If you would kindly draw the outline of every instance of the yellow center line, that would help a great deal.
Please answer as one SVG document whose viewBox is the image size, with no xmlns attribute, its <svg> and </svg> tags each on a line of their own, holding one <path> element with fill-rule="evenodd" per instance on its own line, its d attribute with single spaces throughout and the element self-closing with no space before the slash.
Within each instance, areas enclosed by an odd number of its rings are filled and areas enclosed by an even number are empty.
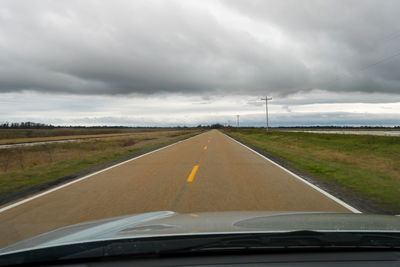
<svg viewBox="0 0 400 267">
<path fill-rule="evenodd" d="M 199 167 L 198 165 L 195 165 L 192 170 L 187 180 L 187 182 L 191 182 L 193 181 Z"/>
<path fill-rule="evenodd" d="M 207 146 L 206 147 L 205 145 L 204 150 L 207 150 Z"/>
</svg>

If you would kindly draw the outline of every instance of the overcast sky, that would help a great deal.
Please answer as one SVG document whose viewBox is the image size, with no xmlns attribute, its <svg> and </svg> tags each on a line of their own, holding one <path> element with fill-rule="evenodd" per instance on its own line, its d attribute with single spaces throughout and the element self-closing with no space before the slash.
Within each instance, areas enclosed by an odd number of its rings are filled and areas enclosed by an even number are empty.
<svg viewBox="0 0 400 267">
<path fill-rule="evenodd" d="M 214 123 L 233 124 L 236 114 L 240 114 L 242 125 L 264 125 L 265 111 L 259 98 L 267 94 L 273 97 L 270 105 L 271 125 L 400 125 L 400 1 L 336 0 L 249 1 L 229 0 L 223 1 L 191 0 L 171 1 L 167 0 L 119 1 L 41 1 L 3 0 L 0 4 L 0 121 L 31 121 L 65 125 L 114 125 L 147 126 L 192 125 Z"/>
</svg>

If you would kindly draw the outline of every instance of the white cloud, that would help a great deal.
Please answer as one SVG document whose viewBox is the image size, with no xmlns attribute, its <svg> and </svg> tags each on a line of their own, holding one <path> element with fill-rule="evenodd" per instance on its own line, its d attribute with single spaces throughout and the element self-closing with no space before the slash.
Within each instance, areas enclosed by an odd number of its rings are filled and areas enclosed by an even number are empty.
<svg viewBox="0 0 400 267">
<path fill-rule="evenodd" d="M 47 94 L 31 92 L 13 93 L 2 94 L 0 101 L 0 121 L 31 121 L 64 125 L 100 125 L 157 126 L 192 125 L 218 123 L 227 124 L 229 120 L 233 125 L 238 113 L 241 117 L 242 125 L 253 126 L 262 126 L 265 122 L 265 111 L 263 102 L 259 97 L 249 96 L 222 96 L 214 97 L 188 96 L 181 94 L 167 94 L 156 96 L 131 95 L 127 96 L 89 96 L 62 94 Z M 337 103 L 343 95 L 318 91 L 310 94 L 311 98 L 307 103 L 307 95 L 296 95 L 284 98 L 274 97 L 269 106 L 271 125 L 276 126 L 282 125 L 351 124 L 395 125 L 399 124 L 397 113 L 400 109 L 400 98 L 398 102 L 378 103 L 373 101 L 364 103 L 358 102 Z M 318 99 L 318 93 L 324 100 L 324 95 L 328 94 L 332 102 L 313 103 Z M 369 94 L 357 94 L 361 96 L 368 98 Z"/>
<path fill-rule="evenodd" d="M 370 124 L 397 124 L 400 99 L 399 57 L 367 69 L 362 68 L 398 51 L 400 27 L 399 2 L 371 0 L 360 2 L 355 0 L 249 1 L 176 0 L 116 1 L 33 1 L 5 0 L 0 9 L 0 121 L 31 120 L 61 124 L 176 125 L 233 121 L 236 114 L 241 114 L 243 123 L 260 126 L 263 122 L 263 110 L 259 98 L 267 93 L 274 98 L 270 106 L 272 123 L 339 123 L 356 122 Z"/>
</svg>

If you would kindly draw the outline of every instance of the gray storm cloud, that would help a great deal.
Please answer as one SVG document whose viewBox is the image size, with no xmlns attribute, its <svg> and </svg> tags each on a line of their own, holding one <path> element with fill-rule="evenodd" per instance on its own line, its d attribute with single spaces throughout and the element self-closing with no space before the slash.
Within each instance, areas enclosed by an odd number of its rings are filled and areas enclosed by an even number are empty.
<svg viewBox="0 0 400 267">
<path fill-rule="evenodd" d="M 396 40 L 396 32 L 400 35 L 400 2 L 395 1 L 183 1 L 21 1 L 2 1 L 0 11 L 0 92 L 15 92 L 25 90 L 55 93 L 88 94 L 144 94 L 167 93 L 200 94 L 238 94 L 257 95 L 268 91 L 275 94 L 290 94 L 315 88 L 336 91 L 399 93 L 400 78 L 397 72 L 400 66 L 398 58 L 361 71 L 359 70 L 397 51 L 400 38 Z M 214 8 L 226 10 L 232 16 L 248 20 L 261 28 L 247 31 L 239 24 L 230 24 L 222 15 L 226 13 L 213 12 Z M 263 32 L 264 26 L 276 29 L 283 38 L 280 45 L 273 45 L 273 37 Z M 263 35 L 264 39 L 257 38 L 258 34 Z"/>
</svg>

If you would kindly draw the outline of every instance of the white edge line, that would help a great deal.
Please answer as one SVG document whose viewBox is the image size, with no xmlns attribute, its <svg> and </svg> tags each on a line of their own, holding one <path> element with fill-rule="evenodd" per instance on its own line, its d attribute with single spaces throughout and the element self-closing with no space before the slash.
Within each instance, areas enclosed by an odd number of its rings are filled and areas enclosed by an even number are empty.
<svg viewBox="0 0 400 267">
<path fill-rule="evenodd" d="M 229 138 L 248 149 L 278 167 L 290 174 L 297 179 L 303 182 L 314 189 L 323 194 L 334 201 L 346 208 L 354 213 L 362 213 L 362 212 L 349 205 L 343 201 L 339 199 L 325 191 L 313 184 L 304 179 L 287 169 L 275 162 L 263 155 L 254 150 L 238 141 L 231 137 L 223 133 L 225 135 Z"/>
<path fill-rule="evenodd" d="M 77 179 L 54 188 L 48 190 L 33 196 L 4 207 L 0 209 L 0 213 L 1 213 L 8 210 L 28 202 L 53 192 L 79 182 L 86 179 L 98 174 L 119 166 L 129 162 L 140 158 L 145 156 L 159 151 L 188 140 L 203 134 L 204 133 L 201 133 L 186 139 L 182 140 L 176 142 L 149 152 L 116 164 L 88 175 Z"/>
</svg>

